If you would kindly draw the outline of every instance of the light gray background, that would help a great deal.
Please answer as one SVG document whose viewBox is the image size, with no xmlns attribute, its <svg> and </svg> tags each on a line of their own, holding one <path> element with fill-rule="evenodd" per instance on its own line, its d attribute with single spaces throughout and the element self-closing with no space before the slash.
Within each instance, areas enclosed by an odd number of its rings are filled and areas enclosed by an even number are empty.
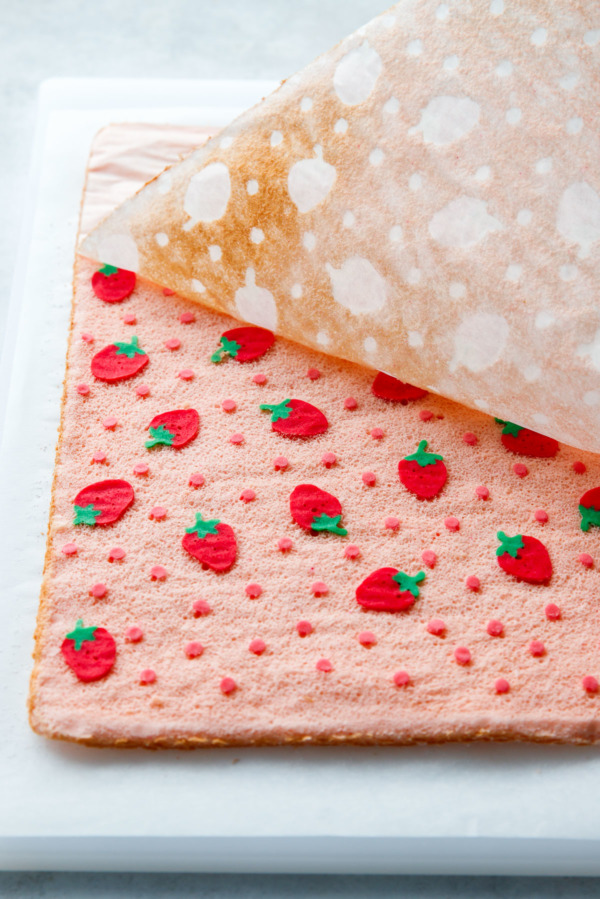
<svg viewBox="0 0 600 899">
<path fill-rule="evenodd" d="M 37 85 L 45 78 L 59 76 L 229 78 L 285 78 L 385 7 L 385 0 L 143 0 L 0 0 L 0 89 L 2 133 L 0 147 L 0 335 L 4 329 L 13 266 L 19 235 L 23 195 L 26 190 L 30 149 L 34 128 Z M 599 881 L 581 878 L 564 879 L 484 878 L 260 876 L 221 875 L 25 874 L 0 874 L 0 897 L 63 899 L 192 896 L 245 899 L 278 899 L 282 897 L 311 897 L 355 899 L 405 897 L 480 899 L 499 897 L 537 899 L 557 897 L 590 897 L 600 895 Z"/>
</svg>

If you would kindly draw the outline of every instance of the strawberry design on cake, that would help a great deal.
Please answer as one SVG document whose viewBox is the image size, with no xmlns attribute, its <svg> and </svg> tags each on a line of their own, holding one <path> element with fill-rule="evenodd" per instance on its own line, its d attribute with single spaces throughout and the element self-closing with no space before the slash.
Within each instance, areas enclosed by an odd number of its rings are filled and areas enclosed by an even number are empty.
<svg viewBox="0 0 600 899">
<path fill-rule="evenodd" d="M 73 525 L 103 526 L 112 524 L 118 520 L 131 505 L 134 500 L 134 489 L 127 481 L 120 479 L 108 479 L 85 486 L 74 499 L 74 509 L 75 515 Z"/>
<path fill-rule="evenodd" d="M 224 572 L 229 570 L 235 562 L 237 553 L 237 543 L 233 528 L 217 519 L 206 520 L 197 512 L 195 524 L 188 528 L 182 540 L 182 546 L 188 553 L 200 562 L 203 568 L 208 568 L 216 572 Z"/>
<path fill-rule="evenodd" d="M 556 440 L 510 422 L 495 418 L 496 423 L 503 425 L 501 436 L 502 443 L 508 451 L 525 456 L 543 458 L 552 458 L 557 454 L 559 446 Z"/>
<path fill-rule="evenodd" d="M 149 360 L 148 356 L 140 346 L 137 336 L 133 336 L 130 342 L 116 342 L 105 347 L 92 358 L 91 365 L 92 374 L 98 379 L 107 382 L 116 382 L 132 378 L 145 368 Z"/>
<path fill-rule="evenodd" d="M 195 439 L 199 432 L 200 417 L 195 409 L 191 409 L 175 410 L 161 413 L 154 417 L 148 426 L 150 439 L 145 442 L 145 447 L 150 448 L 162 444 L 178 449 L 182 448 Z"/>
<path fill-rule="evenodd" d="M 104 677 L 112 670 L 116 657 L 116 645 L 113 637 L 105 628 L 92 626 L 85 627 L 82 618 L 76 622 L 75 629 L 67 634 L 61 645 L 61 652 L 66 663 L 73 671 L 79 680 L 86 682 L 96 681 Z"/>
<path fill-rule="evenodd" d="M 532 584 L 545 584 L 550 580 L 553 571 L 551 561 L 547 550 L 543 543 L 537 539 L 530 536 L 518 534 L 511 538 L 500 530 L 497 535 L 501 543 L 496 552 L 498 563 L 504 571 L 514 577 Z"/>
<path fill-rule="evenodd" d="M 228 330 L 222 334 L 219 340 L 220 347 L 211 356 L 211 362 L 220 363 L 227 356 L 241 363 L 249 362 L 257 359 L 264 355 L 274 343 L 275 338 L 272 332 L 259 327 L 245 326 Z"/>
<path fill-rule="evenodd" d="M 581 515 L 581 531 L 588 532 L 590 525 L 600 527 L 600 486 L 586 491 L 580 499 L 579 504 L 579 511 Z"/>
<path fill-rule="evenodd" d="M 427 391 L 401 381 L 383 372 L 379 372 L 374 381 L 371 388 L 372 392 L 376 397 L 389 401 L 405 404 L 411 401 L 420 399 L 427 395 Z"/>
<path fill-rule="evenodd" d="M 271 412 L 272 430 L 283 436 L 293 438 L 298 437 L 302 438 L 315 436 L 326 432 L 329 426 L 327 419 L 323 413 L 315 406 L 302 400 L 294 399 L 286 399 L 277 404 L 260 404 L 260 410 Z"/>
<path fill-rule="evenodd" d="M 134 289 L 136 284 L 136 276 L 134 272 L 129 271 L 110 265 L 104 265 L 91 277 L 92 289 L 97 297 L 107 303 L 115 303 L 120 302 L 130 296 Z"/>
<path fill-rule="evenodd" d="M 426 452 L 428 444 L 427 440 L 422 440 L 418 445 L 417 451 L 401 460 L 399 464 L 399 477 L 405 488 L 421 499 L 430 499 L 434 497 L 440 492 L 447 480 L 447 470 L 441 454 Z"/>
<path fill-rule="evenodd" d="M 290 510 L 294 521 L 305 530 L 312 532 L 327 532 L 347 536 L 347 530 L 340 526 L 342 508 L 338 498 L 314 485 L 306 484 L 300 484 L 290 494 Z"/>
<path fill-rule="evenodd" d="M 419 585 L 425 578 L 425 573 L 421 570 L 414 576 L 410 576 L 404 572 L 391 567 L 384 567 L 373 572 L 356 588 L 356 600 L 362 607 L 371 611 L 398 612 L 405 611 L 411 607 L 419 596 Z"/>
</svg>

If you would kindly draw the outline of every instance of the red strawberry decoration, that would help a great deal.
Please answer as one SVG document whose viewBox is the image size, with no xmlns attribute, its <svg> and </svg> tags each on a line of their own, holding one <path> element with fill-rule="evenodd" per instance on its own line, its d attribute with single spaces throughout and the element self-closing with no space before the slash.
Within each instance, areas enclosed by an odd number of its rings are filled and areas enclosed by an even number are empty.
<svg viewBox="0 0 600 899">
<path fill-rule="evenodd" d="M 548 458 L 554 457 L 558 451 L 559 445 L 556 440 L 510 422 L 495 418 L 496 423 L 504 425 L 500 439 L 507 450 L 514 453 L 531 457 Z"/>
<path fill-rule="evenodd" d="M 100 299 L 106 302 L 111 303 L 119 302 L 130 296 L 135 287 L 136 281 L 136 277 L 135 273 L 109 265 L 105 265 L 93 274 L 92 279 L 92 288 L 96 296 Z"/>
<path fill-rule="evenodd" d="M 433 453 L 426 452 L 427 440 L 422 440 L 418 445 L 417 451 L 401 460 L 399 464 L 399 474 L 402 484 L 419 498 L 426 499 L 432 498 L 438 494 L 447 480 L 447 469 L 443 462 L 443 456 Z"/>
<path fill-rule="evenodd" d="M 162 443 L 177 449 L 181 448 L 191 442 L 198 434 L 200 421 L 198 412 L 194 409 L 185 409 L 183 410 L 174 410 L 162 413 L 154 417 L 148 426 L 151 438 L 144 443 L 148 449 Z"/>
<path fill-rule="evenodd" d="M 286 399 L 277 404 L 261 404 L 259 409 L 271 412 L 272 430 L 286 437 L 311 437 L 326 432 L 329 426 L 326 417 L 318 408 L 307 402 L 295 399 Z"/>
<path fill-rule="evenodd" d="M 500 530 L 497 535 L 501 543 L 496 552 L 498 563 L 502 569 L 512 576 L 533 584 L 544 584 L 552 577 L 552 564 L 546 547 L 536 538 L 519 534 L 513 537 L 509 537 Z"/>
<path fill-rule="evenodd" d="M 358 587 L 356 591 L 356 598 L 358 603 L 365 608 L 372 611 L 398 612 L 408 610 L 419 596 L 419 589 L 417 585 L 425 579 L 424 571 L 419 571 L 416 576 L 412 577 L 403 572 L 391 567 L 385 567 L 372 572 Z"/>
<path fill-rule="evenodd" d="M 245 326 L 226 331 L 221 336 L 219 342 L 220 346 L 211 357 L 211 362 L 220 363 L 226 355 L 241 363 L 252 361 L 264 355 L 274 343 L 275 337 L 270 331 L 259 327 Z"/>
<path fill-rule="evenodd" d="M 135 335 L 130 342 L 116 342 L 105 347 L 92 358 L 91 365 L 92 374 L 98 379 L 108 382 L 114 382 L 127 379 L 136 375 L 147 365 L 149 360 L 147 354 L 140 348 L 138 339 Z"/>
<path fill-rule="evenodd" d="M 305 530 L 316 532 L 324 531 L 345 536 L 348 531 L 339 524 L 342 513 L 342 508 L 338 499 L 334 496 L 313 485 L 301 484 L 294 489 L 290 496 L 290 509 L 293 520 Z"/>
<path fill-rule="evenodd" d="M 120 518 L 133 502 L 134 498 L 134 491 L 132 487 L 127 481 L 120 479 L 109 479 L 88 485 L 77 494 L 74 501 L 74 508 L 75 516 L 73 521 L 74 525 L 102 526 L 112 524 Z"/>
<path fill-rule="evenodd" d="M 186 529 L 186 533 L 182 540 L 182 546 L 188 553 L 201 562 L 203 568 L 209 568 L 217 572 L 223 572 L 229 570 L 235 561 L 237 552 L 237 544 L 234 532 L 230 526 L 217 520 L 204 520 L 200 514 L 196 513 L 196 521 L 194 525 Z"/>
<path fill-rule="evenodd" d="M 83 620 L 79 618 L 74 630 L 67 634 L 61 645 L 61 652 L 66 662 L 80 681 L 89 682 L 101 679 L 110 672 L 114 664 L 116 656 L 116 647 L 114 639 L 104 627 L 84 627 Z"/>
<path fill-rule="evenodd" d="M 417 400 L 427 395 L 427 391 L 409 384 L 403 382 L 383 372 L 379 372 L 374 381 L 371 388 L 373 394 L 378 397 L 390 401 L 405 404 L 410 401 Z"/>
<path fill-rule="evenodd" d="M 581 524 L 581 530 L 585 532 L 589 530 L 590 525 L 600 526 L 600 487 L 589 489 L 582 497 L 579 502 L 579 511 L 582 517 Z"/>
</svg>

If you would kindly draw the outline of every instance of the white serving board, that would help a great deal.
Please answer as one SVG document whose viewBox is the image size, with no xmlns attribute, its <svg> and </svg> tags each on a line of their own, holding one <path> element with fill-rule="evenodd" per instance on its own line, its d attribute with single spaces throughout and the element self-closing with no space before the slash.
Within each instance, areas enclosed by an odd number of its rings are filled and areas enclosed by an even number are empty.
<svg viewBox="0 0 600 899">
<path fill-rule="evenodd" d="M 10 869 L 77 870 L 218 871 L 530 874 L 600 875 L 600 749 L 525 745 L 457 745 L 407 748 L 313 747 L 199 750 L 192 752 L 93 749 L 48 741 L 30 732 L 25 711 L 32 641 L 42 567 L 71 297 L 70 283 L 79 204 L 88 149 L 95 131 L 113 121 L 161 121 L 209 126 L 223 125 L 274 87 L 264 82 L 105 80 L 57 80 L 42 85 L 31 181 L 0 379 L 0 411 L 5 411 L 0 458 L 0 659 L 0 867 Z"/>
</svg>

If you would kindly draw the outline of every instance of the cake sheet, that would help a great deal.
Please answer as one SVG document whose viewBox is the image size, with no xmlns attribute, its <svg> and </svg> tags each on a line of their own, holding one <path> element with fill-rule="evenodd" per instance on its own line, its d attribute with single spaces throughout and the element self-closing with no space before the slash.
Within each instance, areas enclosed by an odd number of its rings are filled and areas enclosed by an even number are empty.
<svg viewBox="0 0 600 899">
<path fill-rule="evenodd" d="M 80 259 L 76 266 L 74 314 L 32 690 L 32 724 L 45 735 L 101 744 L 184 745 L 286 741 L 371 742 L 491 738 L 520 738 L 587 741 L 597 739 L 597 696 L 582 681 L 598 674 L 595 620 L 597 529 L 581 532 L 577 503 L 580 493 L 598 483 L 597 457 L 561 447 L 555 458 L 517 462 L 501 441 L 501 429 L 488 417 L 434 396 L 396 405 L 372 394 L 370 372 L 280 339 L 257 363 L 210 362 L 222 332 L 235 323 L 141 281 L 123 303 L 103 304 L 90 288 L 95 267 Z M 79 489 L 102 477 L 123 477 L 134 485 L 135 501 L 119 522 L 107 529 L 73 526 L 73 499 Z M 235 567 L 223 574 L 203 571 L 181 548 L 181 538 L 198 513 L 230 522 L 239 541 Z M 104 627 L 115 639 L 116 661 L 105 679 L 83 684 L 65 662 L 60 646 L 80 618 L 89 626 Z M 535 534 L 548 549 L 554 573 L 546 586 L 515 581 L 496 564 L 497 530 Z M 366 611 L 355 602 L 356 587 L 385 564 L 420 577 L 417 601 L 401 615 Z M 309 480 L 340 499 L 346 535 L 307 533 L 294 524 L 289 511 L 290 491 Z M 106 385 L 89 377 L 94 353 L 133 329 L 150 355 L 148 369 L 137 381 Z M 398 480 L 398 463 L 424 439 L 444 458 L 449 480 L 431 502 L 418 501 Z M 329 430 L 309 440 L 288 441 L 274 430 L 260 403 L 276 403 L 291 395 L 313 403 L 327 414 Z M 167 446 L 145 449 L 150 419 L 173 405 L 198 408 L 202 422 L 198 439 L 178 452 Z M 109 168 L 122 166 L 121 152 L 144 155 L 143 144 L 124 133 L 100 136 L 98 148 L 121 145 Z M 148 130 L 146 140 L 169 139 L 168 129 Z M 95 180 L 99 156 L 92 154 L 87 190 Z M 502 622 L 500 633 L 490 633 L 490 621 Z M 190 643 L 202 645 L 202 653 L 188 653 Z M 222 690 L 229 677 L 235 689 Z"/>
</svg>

